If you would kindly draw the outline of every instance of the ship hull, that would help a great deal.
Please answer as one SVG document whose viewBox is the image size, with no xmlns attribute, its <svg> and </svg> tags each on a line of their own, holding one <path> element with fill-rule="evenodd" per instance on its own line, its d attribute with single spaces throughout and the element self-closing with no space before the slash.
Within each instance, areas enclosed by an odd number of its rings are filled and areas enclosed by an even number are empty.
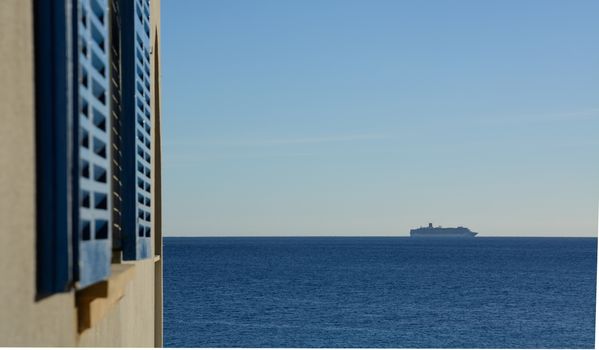
<svg viewBox="0 0 599 350">
<path fill-rule="evenodd" d="M 429 227 L 423 227 L 416 229 L 410 230 L 410 236 L 413 238 L 474 238 L 478 233 L 474 232 L 464 227 L 450 228 L 432 227 L 432 224 L 429 224 Z"/>
<path fill-rule="evenodd" d="M 431 238 L 474 238 L 476 235 L 476 233 L 411 233 L 410 236 L 412 238 L 422 238 L 426 239 Z"/>
</svg>

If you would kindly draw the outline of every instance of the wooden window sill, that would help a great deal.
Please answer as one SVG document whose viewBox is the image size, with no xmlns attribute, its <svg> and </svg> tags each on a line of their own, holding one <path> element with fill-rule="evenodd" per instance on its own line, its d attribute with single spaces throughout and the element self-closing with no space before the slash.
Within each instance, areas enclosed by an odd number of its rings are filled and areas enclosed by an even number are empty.
<svg viewBox="0 0 599 350">
<path fill-rule="evenodd" d="M 82 332 L 98 323 L 119 300 L 123 298 L 126 285 L 130 282 L 134 275 L 135 269 L 135 265 L 131 264 L 111 264 L 111 274 L 108 280 L 102 281 L 76 292 L 76 302 L 78 313 L 78 331 Z"/>
</svg>

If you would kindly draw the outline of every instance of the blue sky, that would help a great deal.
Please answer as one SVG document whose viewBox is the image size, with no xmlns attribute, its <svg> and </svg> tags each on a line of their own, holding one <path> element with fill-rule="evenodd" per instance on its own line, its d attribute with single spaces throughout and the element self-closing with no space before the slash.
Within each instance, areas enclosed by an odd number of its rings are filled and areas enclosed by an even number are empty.
<svg viewBox="0 0 599 350">
<path fill-rule="evenodd" d="M 162 1 L 163 163 L 164 234 L 170 235 L 407 235 L 410 228 L 433 222 L 445 226 L 465 225 L 482 235 L 571 236 L 596 236 L 599 193 L 599 44 L 598 1 L 504 0 L 491 1 L 371 0 L 173 1 Z"/>
</svg>

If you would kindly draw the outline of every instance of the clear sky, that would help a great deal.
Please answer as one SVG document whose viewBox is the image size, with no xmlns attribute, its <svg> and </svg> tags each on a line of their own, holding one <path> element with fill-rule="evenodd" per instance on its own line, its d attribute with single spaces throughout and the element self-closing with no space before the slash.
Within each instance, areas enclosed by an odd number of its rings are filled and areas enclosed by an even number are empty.
<svg viewBox="0 0 599 350">
<path fill-rule="evenodd" d="M 599 1 L 569 0 L 468 0 L 359 0 L 184 1 L 162 0 L 163 164 L 164 230 L 166 235 L 408 235 L 409 229 L 432 222 L 443 226 L 465 225 L 483 235 L 596 236 L 599 180 Z"/>
</svg>

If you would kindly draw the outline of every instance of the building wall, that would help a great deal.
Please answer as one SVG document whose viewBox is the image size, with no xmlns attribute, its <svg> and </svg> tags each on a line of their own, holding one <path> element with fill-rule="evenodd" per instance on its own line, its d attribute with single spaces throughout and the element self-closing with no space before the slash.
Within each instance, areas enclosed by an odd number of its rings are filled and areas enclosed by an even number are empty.
<svg viewBox="0 0 599 350">
<path fill-rule="evenodd" d="M 163 279 L 162 277 L 164 257 L 162 253 L 163 238 L 162 225 L 162 170 L 161 161 L 162 157 L 161 134 L 161 91 L 160 87 L 161 75 L 160 60 L 161 56 L 160 33 L 161 28 L 160 15 L 160 0 L 153 0 L 151 3 L 151 44 L 153 49 L 151 57 L 152 80 L 151 85 L 152 101 L 151 99 L 154 122 L 154 127 L 152 130 L 154 152 L 153 157 L 153 185 L 154 204 L 152 216 L 154 218 L 153 225 L 154 239 L 154 254 L 161 257 L 155 264 L 155 345 L 162 347 L 163 343 L 163 301 Z"/>
<path fill-rule="evenodd" d="M 160 338 L 155 339 L 155 322 L 159 321 L 161 316 L 155 317 L 156 293 L 161 299 L 161 289 L 156 289 L 156 279 L 162 276 L 156 268 L 160 264 L 152 259 L 135 262 L 134 275 L 125 288 L 124 296 L 116 303 L 96 325 L 80 334 L 77 330 L 77 306 L 74 292 L 56 294 L 38 301 L 35 300 L 36 284 L 36 238 L 35 161 L 35 128 L 33 17 L 33 0 L 1 0 L 0 5 L 0 88 L 0 177 L 0 306 L 0 346 L 110 346 L 151 347 L 162 342 Z M 156 4 L 153 15 L 158 18 L 159 8 Z M 158 226 L 154 232 L 161 232 Z"/>
<path fill-rule="evenodd" d="M 154 347 L 154 263 L 152 259 L 135 262 L 135 276 L 127 285 L 124 296 L 116 306 L 94 327 L 83 332 L 78 338 L 77 346 L 92 347 L 100 346 L 105 347 Z"/>
</svg>

